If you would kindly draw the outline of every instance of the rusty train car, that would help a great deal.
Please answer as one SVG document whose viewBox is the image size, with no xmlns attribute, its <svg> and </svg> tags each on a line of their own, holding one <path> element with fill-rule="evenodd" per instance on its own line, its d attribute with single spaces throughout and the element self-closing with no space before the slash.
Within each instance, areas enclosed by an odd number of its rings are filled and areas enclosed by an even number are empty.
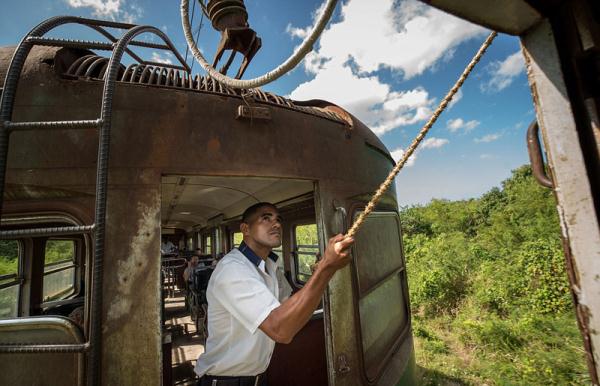
<svg viewBox="0 0 600 386">
<path fill-rule="evenodd" d="M 71 18 L 42 22 L 18 47 L 0 48 L 0 79 L 4 79 L 0 111 L 0 184 L 3 199 L 0 238 L 10 244 L 19 263 L 13 272 L 0 277 L 0 380 L 4 384 L 169 384 L 168 335 L 162 322 L 161 235 L 183 240 L 190 248 L 199 247 L 215 256 L 233 247 L 242 208 L 260 199 L 278 203 L 286 220 L 281 255 L 292 287 L 300 287 L 307 273 L 299 264 L 298 226 L 312 226 L 321 251 L 328 236 L 344 231 L 394 164 L 389 153 L 375 135 L 353 116 L 327 101 L 296 102 L 257 90 L 232 90 L 207 78 L 190 76 L 186 63 L 167 67 L 139 59 L 137 64 L 119 66 L 121 55 L 136 46 L 173 49 L 161 31 L 152 28 Z M 598 384 L 599 357 L 598 278 L 600 274 L 600 195 L 598 61 L 600 7 L 592 0 L 551 1 L 519 0 L 464 2 L 428 0 L 431 5 L 478 24 L 521 38 L 539 126 L 531 125 L 529 140 L 535 175 L 555 192 L 563 234 L 563 243 L 575 307 L 593 384 Z M 369 385 L 413 384 L 416 380 L 407 289 L 395 194 L 391 189 L 358 235 L 351 265 L 336 274 L 323 299 L 322 308 L 290 346 L 277 347 L 268 373 L 272 384 L 290 384 Z M 60 41 L 43 37 L 49 29 L 66 22 L 84 23 L 106 36 L 108 43 Z M 134 39 L 138 34 L 150 32 L 162 38 L 165 44 L 153 45 Z M 545 172 L 534 128 L 540 129 L 545 147 L 549 176 Z M 83 304 L 81 326 L 64 316 Z M 126 30 L 119 40 L 104 29 L 115 25 Z M 90 50 L 114 50 L 110 60 Z"/>
<path fill-rule="evenodd" d="M 364 124 L 343 109 L 325 101 L 296 102 L 258 90 L 232 90 L 206 77 L 191 76 L 184 60 L 180 65 L 167 65 L 140 60 L 127 66 L 120 64 L 120 56 L 138 46 L 170 50 L 181 60 L 168 38 L 154 28 L 68 17 L 50 19 L 33 30 L 18 47 L 0 48 L 0 79 L 4 79 L 1 142 L 5 148 L 1 239 L 13 245 L 19 263 L 15 271 L 1 277 L 0 383 L 29 385 L 134 384 L 156 385 L 171 383 L 172 358 L 165 318 L 161 257 L 161 236 L 183 238 L 188 249 L 200 247 L 215 257 L 232 249 L 243 209 L 259 200 L 276 203 L 285 219 L 281 265 L 293 288 L 299 289 L 309 273 L 298 264 L 297 226 L 312 225 L 321 251 L 328 238 L 345 230 L 395 163 L 386 148 Z M 311 385 L 414 384 L 415 366 L 408 291 L 395 189 L 389 190 L 356 239 L 353 264 L 337 273 L 324 296 L 322 307 L 291 344 L 277 347 L 267 373 L 272 385 Z M 109 42 L 81 42 L 43 37 L 47 30 L 68 23 L 84 24 L 103 34 Z M 164 40 L 161 44 L 142 43 L 136 36 L 150 32 Z M 124 36 L 117 40 L 105 28 L 124 28 Z M 79 325 L 69 316 L 77 306 L 82 310 Z M 111 58 L 94 53 L 113 49 Z"/>
</svg>

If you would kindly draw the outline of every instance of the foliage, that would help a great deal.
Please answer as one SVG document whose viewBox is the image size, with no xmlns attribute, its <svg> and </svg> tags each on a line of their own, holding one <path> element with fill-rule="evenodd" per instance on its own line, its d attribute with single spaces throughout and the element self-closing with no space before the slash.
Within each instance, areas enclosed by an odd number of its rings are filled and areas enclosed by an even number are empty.
<svg viewBox="0 0 600 386">
<path fill-rule="evenodd" d="M 14 240 L 0 240 L 0 275 L 12 274 L 18 272 L 18 268 L 19 246 L 18 242 Z"/>
<path fill-rule="evenodd" d="M 49 240 L 46 242 L 45 259 L 45 265 L 61 261 L 70 260 L 74 259 L 74 242 L 71 240 Z"/>
<path fill-rule="evenodd" d="M 316 224 L 308 224 L 306 225 L 299 225 L 295 227 L 295 245 L 300 246 L 297 251 L 298 265 L 298 278 L 302 281 L 306 282 L 312 274 L 311 268 L 317 261 L 315 254 L 318 250 L 318 236 Z"/>
<path fill-rule="evenodd" d="M 589 381 L 585 365 L 581 339 L 573 313 L 563 254 L 560 245 L 560 230 L 552 192 L 536 184 L 527 165 L 513 171 L 512 177 L 502 182 L 502 188 L 494 188 L 478 199 L 460 201 L 434 200 L 427 205 L 402 208 L 401 217 L 413 316 L 413 324 L 418 364 L 423 370 L 423 384 L 584 384 Z"/>
</svg>

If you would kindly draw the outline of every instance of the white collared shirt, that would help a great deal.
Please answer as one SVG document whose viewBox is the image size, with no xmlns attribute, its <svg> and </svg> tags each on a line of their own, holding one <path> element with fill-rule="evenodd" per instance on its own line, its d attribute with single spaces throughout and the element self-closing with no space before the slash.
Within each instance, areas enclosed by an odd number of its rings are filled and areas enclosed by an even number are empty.
<svg viewBox="0 0 600 386">
<path fill-rule="evenodd" d="M 277 274 L 277 263 L 268 258 L 265 262 L 268 272 L 258 267 L 236 248 L 221 259 L 210 279 L 207 290 L 208 312 L 208 337 L 205 347 L 205 353 L 201 354 L 195 366 L 195 372 L 200 376 L 206 374 L 224 376 L 253 376 L 264 372 L 268 366 L 276 343 L 262 331 L 258 327 L 280 303 L 278 299 L 279 289 Z"/>
</svg>

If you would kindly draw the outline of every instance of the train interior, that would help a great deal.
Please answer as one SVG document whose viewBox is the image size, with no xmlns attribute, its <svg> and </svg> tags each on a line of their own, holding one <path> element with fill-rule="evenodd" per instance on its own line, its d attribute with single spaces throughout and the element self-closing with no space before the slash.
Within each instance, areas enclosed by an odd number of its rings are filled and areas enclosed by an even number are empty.
<svg viewBox="0 0 600 386">
<path fill-rule="evenodd" d="M 285 296 L 299 290 L 310 276 L 310 266 L 315 262 L 319 244 L 319 235 L 315 212 L 315 182 L 306 180 L 254 177 L 219 177 L 211 176 L 167 175 L 162 178 L 161 207 L 161 246 L 163 297 L 163 384 L 184 385 L 195 384 L 194 366 L 198 357 L 203 351 L 206 338 L 206 309 L 205 290 L 211 272 L 222 257 L 241 242 L 243 236 L 239 231 L 241 215 L 246 208 L 257 202 L 270 202 L 276 204 L 283 218 L 282 247 L 273 251 L 279 255 L 280 276 L 279 285 Z M 289 345 L 277 344 L 267 374 L 269 384 L 293 385 L 301 380 L 302 384 L 327 384 L 327 372 L 323 315 L 323 310 L 318 309 L 311 320 Z"/>
</svg>

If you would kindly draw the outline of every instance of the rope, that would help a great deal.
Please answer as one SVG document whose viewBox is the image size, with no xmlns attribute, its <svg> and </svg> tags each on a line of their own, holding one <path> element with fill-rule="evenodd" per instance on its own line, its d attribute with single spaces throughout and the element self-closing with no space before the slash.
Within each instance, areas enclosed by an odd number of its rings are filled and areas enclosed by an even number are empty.
<svg viewBox="0 0 600 386">
<path fill-rule="evenodd" d="M 192 10 L 191 25 L 193 25 L 194 18 L 195 12 L 195 8 L 196 2 L 194 1 L 192 8 Z M 187 63 L 189 48 L 190 47 L 186 45 L 185 60 L 186 64 Z"/>
<path fill-rule="evenodd" d="M 198 41 L 202 27 L 203 27 L 204 17 L 204 13 L 202 13 L 200 23 L 198 27 L 198 31 L 197 32 L 195 41 Z M 196 61 L 192 61 L 191 69 L 190 70 L 190 74 L 193 73 L 193 70 L 195 62 Z M 186 46 L 186 52 L 187 50 L 188 46 L 187 48 Z"/>
<path fill-rule="evenodd" d="M 325 8 L 322 14 L 309 35 L 295 52 L 283 63 L 274 69 L 257 78 L 246 80 L 233 79 L 220 73 L 208 63 L 198 48 L 194 40 L 189 19 L 189 0 L 181 0 L 181 19 L 185 37 L 189 47 L 193 55 L 210 77 L 234 89 L 244 89 L 257 88 L 277 79 L 295 67 L 312 49 L 314 44 L 324 29 L 334 10 L 338 0 L 327 0 Z"/>
<path fill-rule="evenodd" d="M 356 234 L 368 215 L 372 212 L 381 197 L 391 185 L 395 177 L 402 168 L 408 159 L 414 152 L 451 100 L 460 88 L 474 67 L 479 61 L 498 33 L 494 31 L 487 38 L 471 61 L 465 69 L 457 81 L 441 102 L 427 123 L 425 124 L 401 158 L 378 189 L 367 205 L 364 211 L 360 214 L 347 233 L 344 237 L 352 237 Z"/>
</svg>

